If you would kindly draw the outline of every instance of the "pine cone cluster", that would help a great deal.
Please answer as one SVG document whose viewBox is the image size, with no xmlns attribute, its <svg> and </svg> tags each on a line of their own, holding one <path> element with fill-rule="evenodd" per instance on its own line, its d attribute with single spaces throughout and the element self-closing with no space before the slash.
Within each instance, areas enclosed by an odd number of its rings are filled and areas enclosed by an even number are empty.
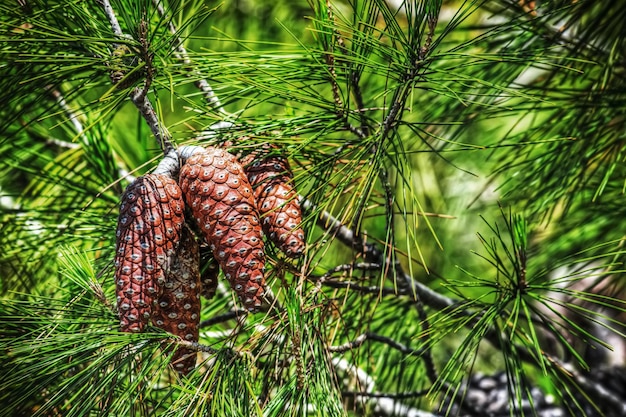
<svg viewBox="0 0 626 417">
<path fill-rule="evenodd" d="M 246 309 L 254 313 L 261 307 L 264 293 L 265 246 L 263 232 L 289 257 L 298 257 L 304 250 L 304 234 L 300 226 L 302 216 L 287 161 L 281 158 L 253 155 L 247 156 L 245 169 L 234 155 L 214 147 L 180 147 L 173 160 L 163 161 L 155 173 L 142 176 L 129 185 L 122 196 L 118 221 L 115 266 L 117 305 L 122 331 L 139 332 L 149 323 L 191 342 L 199 340 L 200 296 L 210 299 L 216 291 L 218 275 L 220 268 Z M 186 348 L 178 348 L 173 355 L 171 363 L 178 372 L 186 373 L 195 367 L 196 353 Z"/>
</svg>

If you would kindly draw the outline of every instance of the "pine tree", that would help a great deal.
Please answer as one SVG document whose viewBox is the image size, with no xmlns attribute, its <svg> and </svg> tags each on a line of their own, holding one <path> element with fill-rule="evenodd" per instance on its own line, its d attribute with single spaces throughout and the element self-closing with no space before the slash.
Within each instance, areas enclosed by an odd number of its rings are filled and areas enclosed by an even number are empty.
<svg viewBox="0 0 626 417">
<path fill-rule="evenodd" d="M 623 249 L 626 122 L 626 3 L 585 0 L 241 1 L 165 0 L 3 0 L 0 4 L 0 290 L 0 416 L 156 415 L 161 416 L 274 416 L 293 415 L 444 416 L 625 415 L 626 312 Z M 218 171 L 233 177 L 245 206 L 233 224 L 217 210 L 231 210 L 214 188 L 198 199 L 188 182 L 184 188 L 185 241 L 173 261 L 156 260 L 165 273 L 154 289 L 168 305 L 138 331 L 122 332 L 123 296 L 115 287 L 123 262 L 115 262 L 120 205 L 136 179 L 156 174 L 176 179 L 192 150 L 211 147 L 238 159 L 237 168 Z M 281 236 L 292 231 L 304 249 L 290 254 L 280 240 L 251 241 L 248 226 L 258 231 L 265 220 L 288 223 Z M 250 179 L 251 190 L 243 191 L 241 172 L 280 182 L 262 211 L 252 196 L 268 184 Z M 189 304 L 195 309 L 203 294 L 199 318 L 189 309 L 177 333 L 178 321 L 159 324 Z M 168 207 L 150 211 L 154 193 L 140 209 L 155 226 Z M 244 263 L 257 273 L 264 261 L 263 275 L 249 288 Z M 138 250 L 156 243 L 155 231 L 146 243 L 132 231 Z M 244 289 L 254 289 L 251 310 Z M 195 181 L 213 188 L 218 179 Z M 273 215 L 295 209 L 293 216 Z"/>
</svg>

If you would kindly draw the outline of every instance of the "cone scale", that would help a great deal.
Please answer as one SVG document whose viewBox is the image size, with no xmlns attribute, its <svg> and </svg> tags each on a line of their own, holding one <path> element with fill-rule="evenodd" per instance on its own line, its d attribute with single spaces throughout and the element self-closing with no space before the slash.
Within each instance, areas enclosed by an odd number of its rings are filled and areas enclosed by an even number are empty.
<svg viewBox="0 0 626 417">
<path fill-rule="evenodd" d="M 165 281 L 162 291 L 155 304 L 152 319 L 153 324 L 186 341 L 193 342 L 198 342 L 201 304 L 198 294 L 200 286 L 199 255 L 199 247 L 192 233 L 187 227 L 183 226 L 180 240 L 177 250 L 171 260 L 170 267 L 165 272 Z M 194 368 L 196 364 L 197 355 L 195 351 L 179 346 L 174 353 L 170 362 L 175 369 L 182 374 L 186 374 Z"/>
</svg>

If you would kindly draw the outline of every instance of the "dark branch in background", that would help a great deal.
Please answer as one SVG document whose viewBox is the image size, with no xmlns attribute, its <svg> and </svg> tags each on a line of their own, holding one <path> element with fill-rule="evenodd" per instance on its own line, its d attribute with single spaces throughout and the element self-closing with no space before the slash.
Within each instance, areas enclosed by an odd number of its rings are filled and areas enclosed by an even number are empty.
<svg viewBox="0 0 626 417">
<path fill-rule="evenodd" d="M 423 349 L 413 349 L 402 344 L 388 337 L 369 332 L 357 336 L 354 340 L 338 346 L 331 346 L 327 349 L 331 352 L 340 353 L 344 353 L 348 351 L 359 347 L 367 340 L 377 341 L 383 343 L 400 352 L 407 355 L 419 356 L 423 355 L 424 351 Z"/>
<path fill-rule="evenodd" d="M 311 275 L 308 276 L 309 279 L 314 280 L 318 287 L 323 285 L 332 288 L 342 288 L 363 293 L 377 294 L 383 296 L 387 296 L 391 295 L 395 296 L 400 295 L 406 295 L 406 293 L 401 290 L 394 288 L 374 286 L 363 286 L 357 283 L 349 281 L 338 281 L 329 279 L 336 273 L 356 270 L 371 271 L 379 271 L 382 265 L 375 263 L 356 263 L 354 264 L 345 264 L 339 265 L 331 269 L 323 275 L 318 277 Z"/>
<path fill-rule="evenodd" d="M 352 291 L 371 294 L 377 294 L 383 296 L 397 296 L 399 292 L 392 288 L 373 286 L 364 286 L 351 282 L 329 280 L 323 281 L 324 286 L 332 288 L 338 288 L 349 289 Z"/>
<path fill-rule="evenodd" d="M 375 244 L 363 242 L 364 240 L 326 211 L 321 211 L 317 220 L 317 224 L 324 229 L 330 231 L 333 236 L 348 247 L 360 249 L 366 262 L 376 263 L 384 266 L 385 270 L 389 270 L 389 265 L 387 265 L 382 252 L 377 248 Z M 411 291 L 406 294 L 412 296 L 414 292 L 419 295 L 424 303 L 436 309 L 443 309 L 458 305 L 459 302 L 444 296 L 429 288 L 425 285 L 416 281 L 402 269 L 401 265 L 397 264 L 395 268 L 396 275 L 409 285 Z M 311 212 L 315 211 L 315 207 L 310 200 L 302 199 L 302 205 L 303 209 Z"/>
<path fill-rule="evenodd" d="M 333 274 L 340 272 L 345 272 L 355 270 L 369 270 L 371 271 L 380 269 L 380 264 L 368 263 L 357 263 L 355 264 L 345 264 L 339 265 L 333 268 L 317 279 L 317 284 L 318 286 L 325 283 Z"/>
<path fill-rule="evenodd" d="M 242 309 L 233 310 L 228 312 L 211 318 L 206 320 L 201 321 L 198 327 L 203 328 L 231 320 L 236 320 L 241 316 L 247 314 L 247 311 Z"/>
<path fill-rule="evenodd" d="M 399 400 L 416 398 L 423 397 L 429 394 L 430 390 L 426 389 L 428 390 L 423 390 L 410 392 L 396 393 L 375 393 L 359 391 L 342 391 L 342 396 L 345 397 L 354 396 L 372 398 L 383 398 Z M 430 413 L 425 415 L 431 415 Z"/>
<path fill-rule="evenodd" d="M 174 149 L 171 138 L 165 129 L 161 124 L 157 116 L 153 106 L 147 96 L 148 90 L 152 81 L 152 70 L 150 62 L 146 62 L 147 74 L 143 90 L 137 87 L 130 93 L 130 99 L 137 108 L 148 125 L 164 154 L 166 155 Z M 114 34 L 120 40 L 128 39 L 129 37 L 123 33 L 113 9 L 110 4 L 109 0 L 101 0 L 106 15 L 109 21 Z M 144 55 L 144 59 L 148 57 L 147 46 L 147 39 L 143 35 L 141 40 Z M 114 48 L 122 45 L 114 44 Z M 140 23 L 146 25 L 145 20 Z"/>
<path fill-rule="evenodd" d="M 554 358 L 549 355 L 544 353 L 544 357 L 549 361 L 555 364 L 555 368 L 559 370 L 565 378 L 571 378 L 578 386 L 580 392 L 593 398 L 596 404 L 610 405 L 609 409 L 616 412 L 621 412 L 617 415 L 626 415 L 626 403 L 616 395 L 605 388 L 602 383 L 598 383 L 590 378 L 584 376 L 572 367 L 562 363 L 558 359 Z"/>
<path fill-rule="evenodd" d="M 192 62 L 191 61 L 181 39 L 176 39 L 176 46 L 174 52 L 175 57 L 183 61 L 186 67 L 186 76 L 194 79 L 194 84 L 203 94 L 206 101 L 215 109 L 223 115 L 230 116 L 230 115 L 223 107 L 219 99 L 206 79 L 200 76 L 200 74 L 193 70 Z M 160 16 L 165 17 L 165 11 L 160 0 L 152 0 Z M 170 19 L 168 21 L 168 28 L 171 34 L 177 37 L 177 29 Z"/>
</svg>

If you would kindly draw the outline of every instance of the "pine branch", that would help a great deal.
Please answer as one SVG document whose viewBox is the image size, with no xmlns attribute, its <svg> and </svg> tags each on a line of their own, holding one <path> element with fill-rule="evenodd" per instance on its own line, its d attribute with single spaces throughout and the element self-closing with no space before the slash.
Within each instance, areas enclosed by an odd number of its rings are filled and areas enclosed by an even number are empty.
<svg viewBox="0 0 626 417">
<path fill-rule="evenodd" d="M 356 112 L 358 112 L 361 122 L 361 126 L 355 126 L 350 123 L 349 115 L 346 111 L 347 107 L 342 98 L 341 93 L 341 89 L 338 83 L 338 79 L 336 66 L 335 43 L 342 54 L 346 55 L 347 51 L 343 37 L 336 28 L 335 15 L 330 0 L 327 0 L 325 4 L 325 19 L 327 19 L 331 26 L 329 33 L 322 33 L 323 58 L 327 67 L 328 77 L 327 77 L 330 84 L 335 106 L 335 112 L 337 119 L 342 121 L 343 128 L 354 134 L 358 138 L 364 140 L 369 136 L 369 130 L 363 110 L 362 96 L 357 81 L 356 88 L 359 99 Z M 320 1 L 319 6 L 323 7 Z M 352 77 L 353 81 L 356 78 Z"/>
<path fill-rule="evenodd" d="M 401 117 L 406 105 L 406 101 L 412 89 L 412 84 L 418 76 L 424 65 L 424 60 L 430 50 L 431 45 L 438 19 L 438 15 L 429 14 L 428 19 L 428 26 L 429 30 L 424 44 L 420 47 L 418 52 L 411 63 L 408 70 L 402 78 L 400 87 L 394 93 L 394 97 L 388 113 L 382 124 L 380 132 L 381 143 L 385 141 L 394 128 Z"/>
<path fill-rule="evenodd" d="M 326 51 L 324 56 L 330 76 L 331 87 L 337 112 L 337 117 L 340 119 L 344 118 L 344 111 L 343 109 L 344 105 L 340 93 L 340 89 L 337 80 L 337 75 L 335 67 L 335 58 L 333 50 L 334 42 L 333 37 L 337 34 L 334 31 L 330 39 L 326 44 Z M 334 17 L 329 0 L 327 0 L 326 5 L 327 16 L 330 21 L 334 23 Z"/>
<path fill-rule="evenodd" d="M 421 357 L 425 351 L 424 349 L 413 349 L 396 341 L 391 338 L 374 333 L 369 332 L 367 333 L 363 333 L 351 341 L 341 345 L 335 346 L 329 346 L 328 351 L 336 353 L 344 353 L 362 346 L 365 341 L 370 340 L 383 343 L 400 352 L 404 355 Z"/>
<path fill-rule="evenodd" d="M 322 211 L 318 218 L 317 224 L 321 227 L 332 232 L 335 237 L 347 246 L 353 248 L 362 248 L 362 252 L 365 259 L 376 260 L 380 261 L 375 265 L 388 265 L 389 259 L 383 259 L 382 253 L 372 244 L 367 244 L 352 231 L 329 213 Z M 396 265 L 395 274 L 404 281 L 410 294 L 414 294 L 419 304 L 420 297 L 427 306 L 442 310 L 459 305 L 458 301 L 445 297 L 416 281 L 402 270 L 401 265 Z M 374 338 L 368 334 L 362 334 L 354 340 L 344 345 L 333 347 L 329 350 L 340 352 L 358 348 L 369 338 Z M 464 321 L 464 326 L 471 329 L 475 327 L 481 317 L 464 310 L 448 310 L 452 314 L 470 318 Z M 483 338 L 498 349 L 502 349 L 501 338 L 496 329 L 491 328 L 484 333 Z M 519 346 L 514 347 L 521 360 L 534 365 L 538 365 L 536 356 L 526 348 Z M 434 381 L 437 377 L 436 370 L 428 354 L 425 358 L 430 378 Z M 398 349 L 404 353 L 417 354 L 422 357 L 428 350 L 421 349 L 417 351 L 409 350 L 398 345 Z M 546 355 L 545 359 L 557 365 L 558 368 L 565 369 L 565 365 L 557 359 Z M 309 200 L 303 200 L 303 209 L 308 210 L 313 210 L 314 206 Z M 332 270 L 331 273 L 349 269 L 347 265 L 338 267 L 336 271 Z M 579 384 L 585 383 L 585 378 L 579 375 Z M 394 343 L 389 340 L 379 340 L 390 343 Z M 602 392 L 597 395 L 602 399 Z M 384 270 L 392 270 L 386 266 Z"/>
<path fill-rule="evenodd" d="M 198 327 L 201 328 L 209 327 L 217 324 L 232 320 L 236 320 L 242 315 L 246 314 L 246 311 L 242 309 L 236 309 L 205 320 L 201 321 Z"/>
<path fill-rule="evenodd" d="M 152 104 L 147 96 L 148 89 L 152 81 L 151 64 L 146 61 L 147 71 L 146 78 L 143 89 L 136 87 L 130 94 L 130 99 L 138 110 L 148 125 L 159 146 L 162 150 L 164 155 L 168 155 L 174 148 L 169 134 L 161 124 L 159 120 Z M 124 34 L 109 0 L 101 0 L 106 15 L 109 21 L 114 34 L 120 40 L 128 39 L 128 36 Z M 146 33 L 141 33 L 144 51 L 147 55 Z M 120 47 L 120 44 L 113 44 L 115 48 Z M 140 24 L 147 25 L 145 21 Z"/>
<path fill-rule="evenodd" d="M 434 291 L 423 284 L 415 280 L 403 270 L 400 264 L 393 265 L 389 265 L 389 258 L 385 259 L 383 252 L 378 249 L 375 244 L 367 243 L 352 230 L 343 224 L 329 213 L 325 211 L 321 211 L 318 216 L 317 221 L 318 226 L 332 233 L 334 237 L 347 246 L 362 253 L 365 260 L 382 266 L 383 270 L 388 271 L 394 271 L 400 282 L 403 282 L 409 290 L 409 295 L 413 291 L 420 296 L 422 300 L 425 304 L 437 309 L 443 309 L 458 305 L 458 302 L 442 295 Z M 309 199 L 302 199 L 302 206 L 304 210 L 313 212 L 317 209 Z"/>
</svg>

